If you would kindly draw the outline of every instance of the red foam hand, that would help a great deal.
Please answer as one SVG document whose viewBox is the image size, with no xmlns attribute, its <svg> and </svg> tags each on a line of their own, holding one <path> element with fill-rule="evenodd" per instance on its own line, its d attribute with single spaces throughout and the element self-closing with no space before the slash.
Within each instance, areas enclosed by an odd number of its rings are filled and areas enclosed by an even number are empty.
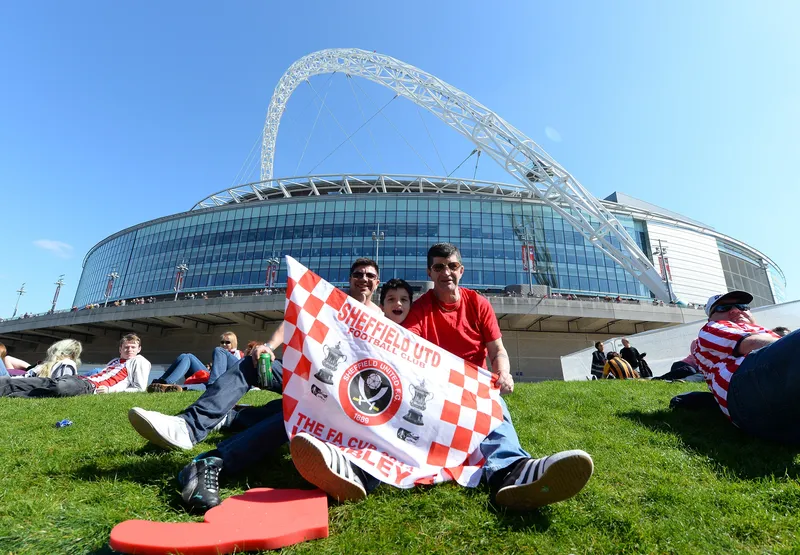
<svg viewBox="0 0 800 555">
<path fill-rule="evenodd" d="M 169 523 L 133 520 L 123 522 L 114 527 L 110 536 L 110 548 L 120 552 L 139 555 L 164 555 L 178 553 L 186 555 L 212 555 L 279 548 L 309 540 L 328 537 L 327 496 L 320 490 L 281 490 L 266 488 L 250 489 L 244 494 L 227 498 L 218 506 L 206 512 L 203 523 Z"/>
</svg>

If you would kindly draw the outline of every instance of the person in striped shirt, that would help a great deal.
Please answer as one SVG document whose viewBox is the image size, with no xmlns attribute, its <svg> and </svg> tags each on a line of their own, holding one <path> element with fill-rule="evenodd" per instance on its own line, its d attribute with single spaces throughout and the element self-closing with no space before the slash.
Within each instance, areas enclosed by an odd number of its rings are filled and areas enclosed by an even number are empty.
<svg viewBox="0 0 800 555">
<path fill-rule="evenodd" d="M 800 361 L 800 333 L 794 332 L 782 338 L 772 331 L 757 324 L 748 307 L 754 296 L 744 291 L 733 291 L 710 297 L 705 308 L 708 320 L 699 333 L 697 342 L 692 352 L 704 377 L 722 412 L 738 427 L 750 435 L 779 442 L 796 444 L 800 443 Z"/>
<path fill-rule="evenodd" d="M 620 354 L 612 351 L 608 353 L 606 362 L 603 369 L 603 378 L 610 379 L 614 378 L 619 379 L 636 379 L 640 377 L 638 373 L 633 368 L 628 361 L 622 358 Z"/>
<path fill-rule="evenodd" d="M 0 378 L 0 397 L 67 397 L 88 394 L 100 394 L 120 392 L 144 392 L 151 366 L 150 362 L 141 355 L 141 339 L 134 333 L 123 336 L 119 344 L 120 357 L 111 360 L 103 370 L 90 376 L 66 375 L 55 377 Z"/>
</svg>

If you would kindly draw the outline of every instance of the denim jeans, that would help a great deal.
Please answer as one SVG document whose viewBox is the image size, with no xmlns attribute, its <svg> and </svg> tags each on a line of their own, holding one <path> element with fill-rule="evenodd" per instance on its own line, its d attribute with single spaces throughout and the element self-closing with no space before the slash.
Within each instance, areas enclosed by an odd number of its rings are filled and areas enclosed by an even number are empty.
<svg viewBox="0 0 800 555">
<path fill-rule="evenodd" d="M 730 416 L 733 423 L 748 434 L 773 441 L 796 444 L 800 443 L 800 360 L 800 330 L 793 332 L 771 344 L 749 353 L 731 378 L 727 397 Z"/>
<path fill-rule="evenodd" d="M 185 353 L 178 356 L 176 360 L 168 367 L 161 379 L 166 383 L 175 384 L 181 379 L 190 376 L 199 370 L 205 370 L 206 366 L 194 355 L 190 353 Z M 216 347 L 213 352 L 212 357 L 212 364 L 209 379 L 207 385 L 213 384 L 222 374 L 239 363 L 239 360 L 229 351 L 220 347 Z"/>
<path fill-rule="evenodd" d="M 2 357 L 0 357 L 0 377 L 9 377 L 9 374 L 5 365 L 3 361 Z"/>
<path fill-rule="evenodd" d="M 220 347 L 216 347 L 213 352 L 212 357 L 212 366 L 210 372 L 210 376 L 207 385 L 216 382 L 219 377 L 232 368 L 238 365 L 240 359 L 238 359 L 229 351 Z"/>
<path fill-rule="evenodd" d="M 506 469 L 521 459 L 530 458 L 529 454 L 522 449 L 505 401 L 501 397 L 499 401 L 502 408 L 503 416 L 503 422 L 483 440 L 480 446 L 481 451 L 486 460 L 483 469 L 483 477 L 488 483 L 496 472 Z"/>
<path fill-rule="evenodd" d="M 258 372 L 250 356 L 245 356 L 213 383 L 208 385 L 203 395 L 180 415 L 186 422 L 191 436 L 195 443 L 202 441 L 215 426 L 226 417 L 240 399 L 247 393 L 251 386 L 258 386 Z M 265 389 L 282 394 L 282 364 L 277 360 L 272 363 L 272 379 Z"/>
<path fill-rule="evenodd" d="M 238 413 L 230 427 L 238 427 L 239 423 L 234 421 L 245 418 L 248 420 L 246 429 L 219 443 L 217 449 L 221 454 L 225 472 L 236 473 L 244 470 L 256 463 L 288 441 L 284 424 L 282 405 L 282 399 L 276 399 L 261 407 L 246 408 Z M 253 417 L 259 418 L 257 423 L 252 423 Z"/>
<path fill-rule="evenodd" d="M 12 378 L 8 377 L 0 378 L 0 397 L 68 397 L 94 393 L 96 386 L 87 380 L 74 376 L 67 376 L 55 379 L 39 377 L 21 378 Z"/>
<path fill-rule="evenodd" d="M 175 384 L 181 379 L 190 376 L 199 370 L 205 370 L 206 366 L 194 355 L 190 353 L 183 353 L 177 357 L 175 361 L 168 367 L 161 379 L 166 383 L 171 384 Z"/>
</svg>

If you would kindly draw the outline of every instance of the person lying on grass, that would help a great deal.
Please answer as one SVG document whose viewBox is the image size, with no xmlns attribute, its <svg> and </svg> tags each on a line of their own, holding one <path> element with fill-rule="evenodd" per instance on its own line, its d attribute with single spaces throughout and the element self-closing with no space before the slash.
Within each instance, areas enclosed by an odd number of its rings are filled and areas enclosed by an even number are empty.
<svg viewBox="0 0 800 555">
<path fill-rule="evenodd" d="M 251 386 L 258 386 L 282 394 L 282 364 L 274 356 L 274 352 L 283 342 L 283 325 L 280 325 L 265 345 L 259 345 L 236 367 L 223 374 L 201 397 L 181 414 L 170 416 L 136 407 L 129 411 L 129 420 L 134 429 L 147 440 L 166 449 L 190 449 L 217 428 L 241 427 L 237 421 L 246 416 L 247 432 L 238 434 L 220 443 L 216 450 L 198 455 L 180 472 L 179 481 L 182 486 L 182 499 L 191 510 L 204 511 L 219 504 L 218 477 L 224 466 L 227 473 L 240 472 L 287 441 L 280 400 L 273 401 L 264 406 L 239 412 L 233 409 Z M 371 300 L 379 284 L 378 264 L 369 258 L 358 258 L 351 267 L 348 294 L 371 310 L 381 311 Z M 382 291 L 382 299 L 387 299 L 385 312 L 386 316 L 396 322 L 402 322 L 410 309 L 412 290 L 404 280 L 390 280 L 399 283 Z M 269 353 L 273 358 L 271 382 L 267 384 L 260 384 L 257 370 L 258 358 L 263 353 Z M 390 293 L 399 287 L 408 289 L 403 292 Z"/>
<path fill-rule="evenodd" d="M 171 364 L 160 378 L 154 380 L 147 388 L 147 392 L 179 392 L 184 389 L 176 383 L 181 379 L 188 378 L 198 371 L 204 371 L 208 368 L 198 357 L 191 353 L 183 353 L 178 356 L 175 361 Z M 231 331 L 227 331 L 220 335 L 220 346 L 215 347 L 212 353 L 212 362 L 209 370 L 208 385 L 212 384 L 224 373 L 237 365 L 244 355 L 242 351 L 238 349 L 238 339 L 235 333 Z"/>
<path fill-rule="evenodd" d="M 103 370 L 90 376 L 66 375 L 55 377 L 0 378 L 0 396 L 7 397 L 65 397 L 89 394 L 99 394 L 121 392 L 144 392 L 151 366 L 150 362 L 141 355 L 141 339 L 135 334 L 130 333 L 121 338 L 119 345 L 120 357 L 111 360 Z"/>
<path fill-rule="evenodd" d="M 800 346 L 800 332 L 796 331 L 782 337 L 757 323 L 748 306 L 754 296 L 744 291 L 731 291 L 710 297 L 705 308 L 708 320 L 699 333 L 693 354 L 719 407 L 732 423 L 750 435 L 783 443 L 800 444 Z"/>
</svg>

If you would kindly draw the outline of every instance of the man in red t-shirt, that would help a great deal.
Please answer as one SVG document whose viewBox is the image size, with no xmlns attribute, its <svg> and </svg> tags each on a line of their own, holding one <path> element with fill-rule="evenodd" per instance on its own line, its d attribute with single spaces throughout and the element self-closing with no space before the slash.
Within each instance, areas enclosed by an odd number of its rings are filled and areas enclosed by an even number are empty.
<svg viewBox="0 0 800 555">
<path fill-rule="evenodd" d="M 712 296 L 704 308 L 709 319 L 700 331 L 692 353 L 722 411 L 735 425 L 751 435 L 785 443 L 800 444 L 800 402 L 800 333 L 794 332 L 782 338 L 772 331 L 758 324 L 748 308 L 754 297 L 745 291 L 733 291 Z"/>
<path fill-rule="evenodd" d="M 428 249 L 427 272 L 433 283 L 433 288 L 416 301 L 403 325 L 412 332 L 478 366 L 486 367 L 487 352 L 501 394 L 513 393 L 514 382 L 510 372 L 510 363 L 494 311 L 488 301 L 474 291 L 457 286 L 465 271 L 458 248 L 450 243 L 439 243 Z M 501 399 L 505 421 L 485 439 L 480 448 L 485 458 L 484 476 L 498 504 L 514 509 L 529 509 L 542 506 L 572 497 L 584 487 L 593 472 L 593 462 L 588 454 L 579 450 L 566 451 L 534 460 L 521 447 L 505 404 Z M 301 474 L 339 501 L 363 499 L 374 482 L 367 479 L 336 450 L 309 436 L 300 434 L 292 439 L 292 454 L 295 465 Z M 295 457 L 296 452 L 304 456 Z"/>
</svg>

